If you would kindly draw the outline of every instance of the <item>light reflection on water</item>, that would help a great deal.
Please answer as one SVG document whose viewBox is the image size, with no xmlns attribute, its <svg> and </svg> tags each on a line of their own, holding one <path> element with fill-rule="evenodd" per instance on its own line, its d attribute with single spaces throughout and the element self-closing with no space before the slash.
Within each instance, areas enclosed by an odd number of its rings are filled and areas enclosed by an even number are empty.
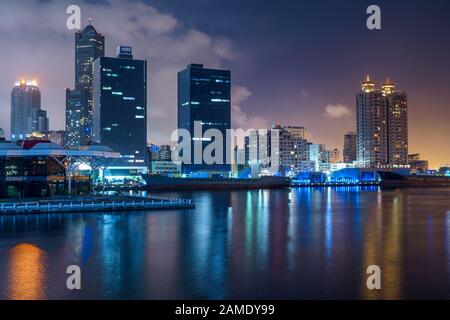
<svg viewBox="0 0 450 320">
<path fill-rule="evenodd" d="M 14 246 L 9 252 L 8 275 L 8 291 L 7 298 L 13 300 L 41 300 L 46 298 L 45 289 L 46 266 L 45 263 L 45 253 L 34 245 L 25 243 Z"/>
<path fill-rule="evenodd" d="M 316 298 L 359 299 L 448 298 L 450 290 L 450 206 L 450 189 L 406 190 L 381 191 L 376 188 L 337 188 L 331 189 L 262 190 L 258 191 L 171 193 L 160 196 L 193 198 L 197 208 L 191 211 L 138 212 L 134 213 L 0 217 L 0 298 L 22 299 L 71 298 L 185 299 L 268 298 L 307 299 Z M 67 265 L 81 264 L 83 272 L 83 291 L 70 293 L 65 287 Z M 382 271 L 382 291 L 369 291 L 366 286 L 367 266 L 379 265 Z"/>
</svg>

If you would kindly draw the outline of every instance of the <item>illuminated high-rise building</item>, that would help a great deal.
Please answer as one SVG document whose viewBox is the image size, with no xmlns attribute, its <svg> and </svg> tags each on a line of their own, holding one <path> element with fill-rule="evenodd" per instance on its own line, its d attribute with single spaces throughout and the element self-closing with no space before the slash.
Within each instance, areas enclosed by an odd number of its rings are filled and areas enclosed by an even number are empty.
<svg viewBox="0 0 450 320">
<path fill-rule="evenodd" d="M 202 64 L 190 64 L 183 70 L 178 73 L 178 128 L 186 130 L 190 132 L 193 140 L 191 144 L 191 158 L 189 163 L 183 163 L 183 171 L 187 174 L 200 171 L 206 171 L 226 175 L 231 171 L 231 150 L 227 150 L 226 144 L 227 134 L 227 130 L 231 128 L 231 72 L 228 70 L 206 69 Z M 221 132 L 224 141 L 223 148 L 222 157 L 217 156 L 217 161 L 222 163 L 208 164 L 204 162 L 203 155 L 205 148 L 211 143 L 211 139 L 205 138 L 202 136 L 208 129 L 215 129 Z M 198 149 L 202 152 L 195 158 L 195 151 Z M 195 126 L 197 124 L 202 127 L 196 133 Z M 194 146 L 201 143 L 200 149 Z M 201 161 L 195 161 L 197 157 Z"/>
<path fill-rule="evenodd" d="M 119 46 L 117 50 L 117 57 L 101 57 L 94 61 L 94 81 L 93 85 L 94 91 L 94 115 L 93 138 L 94 142 L 107 146 L 122 155 L 122 161 L 116 161 L 117 165 L 134 168 L 145 172 L 147 161 L 147 61 L 134 59 L 131 47 Z"/>
<path fill-rule="evenodd" d="M 105 56 L 105 37 L 101 34 L 97 32 L 93 26 L 90 24 L 81 31 L 75 34 L 75 90 L 66 90 L 66 129 L 67 135 L 66 146 L 74 148 L 91 144 L 92 140 L 93 103 L 92 99 L 93 63 L 97 58 Z"/>
<path fill-rule="evenodd" d="M 404 166 L 408 164 L 408 109 L 407 96 L 405 92 L 399 93 L 395 91 L 395 84 L 391 83 L 387 80 L 382 86 L 381 92 L 382 92 L 386 106 L 387 114 L 387 144 L 388 164 L 391 166 Z"/>
<path fill-rule="evenodd" d="M 380 90 L 375 89 L 375 83 L 368 77 L 366 81 L 362 82 L 360 91 L 357 95 L 357 160 L 359 165 L 363 167 L 373 167 L 377 168 L 401 166 L 407 165 L 408 148 L 407 97 L 405 93 L 396 93 L 395 84 L 387 81 L 382 85 Z"/>
<path fill-rule="evenodd" d="M 89 127 L 87 127 L 87 122 L 88 116 L 86 107 L 88 104 L 87 90 L 81 89 L 73 89 L 75 90 L 66 89 L 66 136 L 64 140 L 66 148 L 74 149 L 81 146 L 86 146 L 88 143 L 88 135 Z"/>
<path fill-rule="evenodd" d="M 26 135 L 32 132 L 30 125 L 31 124 L 32 114 L 33 110 L 41 110 L 41 94 L 36 82 L 33 80 L 30 81 L 22 80 L 15 83 L 11 93 L 11 141 L 26 139 Z"/>
</svg>

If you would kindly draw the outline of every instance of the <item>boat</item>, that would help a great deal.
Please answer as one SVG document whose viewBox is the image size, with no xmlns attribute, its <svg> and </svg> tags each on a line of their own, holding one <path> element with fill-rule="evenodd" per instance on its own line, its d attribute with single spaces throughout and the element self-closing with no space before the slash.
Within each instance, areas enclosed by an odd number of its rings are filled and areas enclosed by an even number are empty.
<svg viewBox="0 0 450 320">
<path fill-rule="evenodd" d="M 157 175 L 141 175 L 146 183 L 145 190 L 166 190 L 170 191 L 177 190 L 243 190 L 266 189 L 282 189 L 290 187 L 290 179 L 283 177 L 267 177 L 243 179 L 241 178 L 224 178 L 220 177 L 216 178 L 180 178 Z"/>
</svg>

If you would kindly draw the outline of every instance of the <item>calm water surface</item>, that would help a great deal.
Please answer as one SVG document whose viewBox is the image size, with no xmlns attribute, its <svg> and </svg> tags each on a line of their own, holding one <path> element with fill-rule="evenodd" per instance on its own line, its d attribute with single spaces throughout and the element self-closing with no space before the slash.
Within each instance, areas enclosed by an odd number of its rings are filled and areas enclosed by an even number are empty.
<svg viewBox="0 0 450 320">
<path fill-rule="evenodd" d="M 0 299 L 242 299 L 247 298 L 282 299 L 309 299 L 313 298 L 364 299 L 450 298 L 450 189 L 418 189 L 383 191 L 376 189 L 325 189 L 321 190 L 293 189 L 295 190 L 175 193 L 163 196 L 192 198 L 198 207 L 194 211 L 169 211 L 103 214 L 77 214 L 0 217 Z M 66 289 L 66 268 L 73 263 L 82 267 L 82 290 L 74 293 Z M 366 268 L 374 264 L 380 266 L 382 271 L 382 291 L 369 292 L 366 287 Z"/>
</svg>

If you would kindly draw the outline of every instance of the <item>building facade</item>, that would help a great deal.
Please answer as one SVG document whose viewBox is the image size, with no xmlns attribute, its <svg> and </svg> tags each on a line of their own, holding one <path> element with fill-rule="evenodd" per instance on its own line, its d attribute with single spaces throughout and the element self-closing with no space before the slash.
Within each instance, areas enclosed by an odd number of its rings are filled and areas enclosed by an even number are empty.
<svg viewBox="0 0 450 320">
<path fill-rule="evenodd" d="M 103 35 L 97 32 L 93 25 L 88 25 L 82 31 L 75 34 L 75 90 L 66 90 L 66 119 L 67 147 L 74 148 L 88 145 L 92 143 L 93 109 L 93 62 L 98 58 L 104 56 L 105 50 L 105 39 Z"/>
<path fill-rule="evenodd" d="M 67 148 L 74 149 L 79 147 L 88 145 L 88 131 L 90 130 L 88 126 L 89 116 L 86 108 L 88 101 L 87 91 L 83 89 L 73 89 L 75 90 L 66 89 L 66 132 L 65 145 Z"/>
<path fill-rule="evenodd" d="M 356 132 L 349 132 L 345 135 L 344 139 L 343 158 L 344 163 L 352 163 L 356 161 L 357 161 L 357 136 Z"/>
<path fill-rule="evenodd" d="M 32 81 L 21 80 L 16 83 L 13 88 L 11 94 L 11 141 L 26 139 L 27 134 L 31 133 L 32 114 L 34 110 L 41 110 L 41 94 L 36 82 Z"/>
<path fill-rule="evenodd" d="M 231 128 L 231 72 L 228 70 L 206 69 L 202 64 L 190 64 L 183 70 L 178 73 L 178 128 L 186 130 L 190 133 L 192 138 L 191 145 L 191 152 L 190 160 L 183 163 L 183 173 L 188 174 L 200 171 L 207 171 L 227 175 L 231 170 L 231 151 L 227 147 L 227 130 Z M 203 136 L 205 132 L 210 129 L 215 129 L 219 131 L 223 138 L 223 156 L 221 160 L 216 158 L 218 163 L 212 164 L 205 163 L 203 155 L 204 149 L 213 141 Z M 199 132 L 195 132 L 195 124 L 202 126 Z M 195 156 L 196 149 L 202 153 Z M 195 148 L 195 144 L 200 147 Z"/>
<path fill-rule="evenodd" d="M 32 110 L 31 115 L 29 126 L 29 132 L 47 133 L 49 130 L 49 120 L 47 116 L 47 112 L 45 110 L 39 109 L 36 109 Z"/>
<path fill-rule="evenodd" d="M 363 167 L 383 168 L 403 166 L 407 166 L 408 144 L 407 111 L 407 97 L 405 93 L 396 93 L 394 84 L 387 81 L 382 86 L 380 91 L 375 88 L 375 83 L 368 77 L 366 81 L 362 82 L 361 89 L 357 95 L 357 160 L 359 165 Z"/>
<path fill-rule="evenodd" d="M 147 61 L 133 59 L 132 47 L 118 47 L 116 58 L 101 57 L 94 61 L 94 79 L 93 88 L 94 113 L 93 141 L 108 146 L 122 155 L 121 166 L 146 167 L 147 161 Z"/>
</svg>

